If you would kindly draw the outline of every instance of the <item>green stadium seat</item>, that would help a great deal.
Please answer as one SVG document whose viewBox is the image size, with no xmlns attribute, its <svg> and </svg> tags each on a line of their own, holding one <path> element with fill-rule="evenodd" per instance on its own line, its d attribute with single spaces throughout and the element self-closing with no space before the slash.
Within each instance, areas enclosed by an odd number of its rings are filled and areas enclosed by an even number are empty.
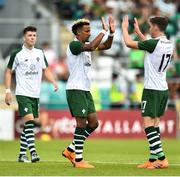
<svg viewBox="0 0 180 177">
<path fill-rule="evenodd" d="M 67 101 L 66 98 L 66 88 L 65 90 L 66 84 L 64 83 L 59 81 L 58 83 L 59 89 L 57 92 L 54 92 L 53 89 L 52 84 L 48 83 L 49 82 L 42 83 L 42 86 L 40 99 L 40 103 L 42 106 L 43 107 L 49 109 L 67 109 L 68 107 Z"/>
</svg>

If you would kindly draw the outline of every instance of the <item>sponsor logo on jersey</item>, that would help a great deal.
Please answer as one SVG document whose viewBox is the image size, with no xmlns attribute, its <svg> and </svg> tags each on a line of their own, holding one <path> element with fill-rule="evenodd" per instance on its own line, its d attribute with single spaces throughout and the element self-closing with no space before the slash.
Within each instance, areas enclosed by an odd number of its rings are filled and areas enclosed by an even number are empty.
<svg viewBox="0 0 180 177">
<path fill-rule="evenodd" d="M 26 76 L 31 75 L 38 75 L 38 71 L 29 71 L 25 72 L 25 74 Z"/>
</svg>

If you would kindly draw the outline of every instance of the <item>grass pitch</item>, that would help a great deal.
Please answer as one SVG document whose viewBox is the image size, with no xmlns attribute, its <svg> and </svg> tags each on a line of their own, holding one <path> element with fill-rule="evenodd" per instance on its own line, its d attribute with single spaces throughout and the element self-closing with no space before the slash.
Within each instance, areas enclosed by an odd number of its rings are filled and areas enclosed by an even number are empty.
<svg viewBox="0 0 180 177">
<path fill-rule="evenodd" d="M 19 141 L 0 141 L 0 176 L 180 176 L 180 153 L 179 149 L 180 145 L 180 140 L 163 140 L 163 145 L 165 152 L 170 164 L 169 168 L 165 169 L 157 169 L 153 170 L 141 169 L 137 169 L 136 166 L 141 163 L 147 160 L 149 152 L 148 147 L 146 140 L 125 140 L 119 139 L 113 140 L 107 139 L 105 140 L 89 139 L 85 142 L 84 151 L 84 159 L 89 161 L 96 167 L 93 169 L 75 169 L 72 165 L 68 160 L 61 156 L 61 153 L 64 148 L 68 146 L 71 140 L 63 140 L 59 140 L 45 141 L 36 141 L 36 145 L 38 153 L 41 158 L 41 161 L 37 163 L 18 163 L 17 159 L 19 151 Z"/>
</svg>

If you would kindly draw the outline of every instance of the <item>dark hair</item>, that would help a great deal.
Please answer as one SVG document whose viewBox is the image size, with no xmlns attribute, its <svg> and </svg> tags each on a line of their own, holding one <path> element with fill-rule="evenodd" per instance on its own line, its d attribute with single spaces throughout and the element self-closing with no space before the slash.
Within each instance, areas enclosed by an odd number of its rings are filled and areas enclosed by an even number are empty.
<svg viewBox="0 0 180 177">
<path fill-rule="evenodd" d="M 25 27 L 23 31 L 23 35 L 25 35 L 28 31 L 35 32 L 37 31 L 37 28 L 33 26 L 29 26 Z"/>
<path fill-rule="evenodd" d="M 160 17 L 157 16 L 155 17 L 151 17 L 150 20 L 151 23 L 157 25 L 159 27 L 160 31 L 164 31 L 163 32 L 165 31 L 168 24 L 168 18 L 166 17 L 162 17 L 158 16 Z"/>
<path fill-rule="evenodd" d="M 85 25 L 90 25 L 90 24 L 89 20 L 85 19 L 80 19 L 76 21 L 75 21 L 72 27 L 72 31 L 76 36 L 77 34 L 77 30 L 81 28 Z"/>
</svg>

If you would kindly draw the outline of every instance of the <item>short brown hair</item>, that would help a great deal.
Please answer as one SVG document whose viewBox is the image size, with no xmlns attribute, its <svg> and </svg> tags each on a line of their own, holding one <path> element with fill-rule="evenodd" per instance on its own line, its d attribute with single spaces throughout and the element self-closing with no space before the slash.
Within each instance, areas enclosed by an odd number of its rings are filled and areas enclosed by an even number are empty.
<svg viewBox="0 0 180 177">
<path fill-rule="evenodd" d="M 79 19 L 74 22 L 72 26 L 72 32 L 76 35 L 77 34 L 77 30 L 84 26 L 85 25 L 90 25 L 90 23 L 88 19 L 86 19 L 82 18 L 84 19 Z"/>
<path fill-rule="evenodd" d="M 25 27 L 23 31 L 23 35 L 24 35 L 29 31 L 36 32 L 37 30 L 37 28 L 33 26 L 29 26 Z"/>
<path fill-rule="evenodd" d="M 163 32 L 165 31 L 168 24 L 168 18 L 166 17 L 161 16 L 157 16 L 155 17 L 151 17 L 149 21 L 153 24 L 157 25 L 159 27 L 160 31 L 164 31 Z"/>
</svg>

